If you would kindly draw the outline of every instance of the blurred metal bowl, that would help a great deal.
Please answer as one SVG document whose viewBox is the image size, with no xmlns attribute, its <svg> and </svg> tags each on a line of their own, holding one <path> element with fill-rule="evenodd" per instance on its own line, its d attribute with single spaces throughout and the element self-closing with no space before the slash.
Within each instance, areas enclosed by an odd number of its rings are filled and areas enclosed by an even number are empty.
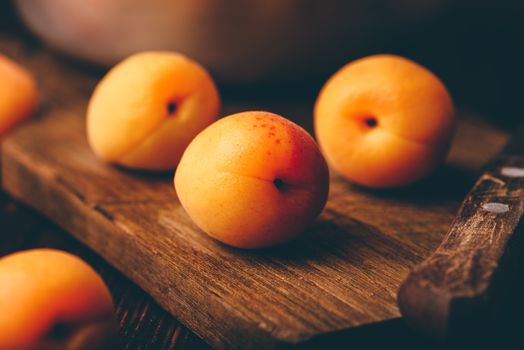
<svg viewBox="0 0 524 350">
<path fill-rule="evenodd" d="M 349 53 L 353 49 L 361 46 L 372 37 L 427 20 L 441 9 L 447 0 L 259 0 L 36 0 L 15 0 L 16 6 L 22 18 L 29 28 L 50 45 L 74 57 L 104 65 L 111 65 L 132 53 L 145 50 L 174 50 L 179 51 L 201 62 L 220 80 L 228 82 L 244 82 L 267 78 L 284 73 L 290 75 L 305 74 Z"/>
</svg>

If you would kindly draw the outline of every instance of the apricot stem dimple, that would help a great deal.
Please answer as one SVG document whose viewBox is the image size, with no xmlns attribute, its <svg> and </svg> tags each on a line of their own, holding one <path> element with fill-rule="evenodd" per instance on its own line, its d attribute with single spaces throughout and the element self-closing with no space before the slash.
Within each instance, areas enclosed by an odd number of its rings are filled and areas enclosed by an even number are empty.
<svg viewBox="0 0 524 350">
<path fill-rule="evenodd" d="M 61 340 L 66 339 L 70 336 L 71 332 L 71 328 L 66 324 L 62 322 L 58 322 L 53 325 L 47 333 L 46 336 L 48 339 Z"/>
<path fill-rule="evenodd" d="M 177 106 L 175 102 L 171 101 L 167 103 L 167 109 L 168 115 L 173 115 L 177 108 Z"/>
<path fill-rule="evenodd" d="M 378 124 L 378 122 L 376 118 L 374 117 L 367 117 L 364 119 L 364 123 L 370 128 L 375 128 Z"/>
<path fill-rule="evenodd" d="M 273 182 L 276 188 L 280 190 L 284 185 L 283 181 L 279 178 L 275 178 Z"/>
</svg>

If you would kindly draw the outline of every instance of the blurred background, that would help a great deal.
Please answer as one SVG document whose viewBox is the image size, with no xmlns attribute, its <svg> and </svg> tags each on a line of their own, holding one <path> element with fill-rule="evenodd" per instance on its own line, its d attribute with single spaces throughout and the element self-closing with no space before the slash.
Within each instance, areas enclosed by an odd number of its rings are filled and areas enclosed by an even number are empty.
<svg viewBox="0 0 524 350">
<path fill-rule="evenodd" d="M 58 53 L 87 63 L 102 70 L 134 52 L 151 49 L 180 51 L 199 61 L 208 68 L 219 82 L 223 93 L 262 98 L 280 98 L 312 101 L 327 78 L 345 63 L 360 57 L 375 53 L 394 53 L 408 57 L 431 69 L 447 84 L 458 107 L 464 112 L 481 115 L 506 128 L 512 128 L 523 119 L 520 110 L 524 67 L 524 2 L 506 0 L 263 0 L 83 0 L 15 0 L 1 5 L 1 27 L 12 28 L 14 22 L 27 29 L 28 35 L 53 48 Z"/>
</svg>

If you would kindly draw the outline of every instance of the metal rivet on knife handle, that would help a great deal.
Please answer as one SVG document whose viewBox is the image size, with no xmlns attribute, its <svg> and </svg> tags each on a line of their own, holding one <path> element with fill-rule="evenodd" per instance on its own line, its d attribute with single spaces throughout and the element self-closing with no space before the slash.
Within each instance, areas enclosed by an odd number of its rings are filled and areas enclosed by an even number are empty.
<svg viewBox="0 0 524 350">
<path fill-rule="evenodd" d="M 523 222 L 524 202 L 524 128 L 522 128 L 503 151 L 484 169 L 484 173 L 476 183 L 462 204 L 449 231 L 441 244 L 434 253 L 412 270 L 401 286 L 398 293 L 398 302 L 402 315 L 410 325 L 436 338 L 451 343 L 466 339 L 479 338 L 484 330 L 489 330 L 498 325 L 509 324 L 521 315 L 522 305 L 524 258 L 524 226 Z"/>
</svg>

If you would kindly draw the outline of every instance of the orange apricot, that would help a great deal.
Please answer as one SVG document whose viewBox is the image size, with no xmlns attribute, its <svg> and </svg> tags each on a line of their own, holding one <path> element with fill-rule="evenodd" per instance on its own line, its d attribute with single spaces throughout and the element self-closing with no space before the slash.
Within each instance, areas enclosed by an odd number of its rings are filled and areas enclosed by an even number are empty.
<svg viewBox="0 0 524 350">
<path fill-rule="evenodd" d="M 275 114 L 259 111 L 251 111 L 231 115 L 216 122 L 197 135 L 187 148 L 175 173 L 174 184 L 179 199 L 188 214 L 201 229 L 216 239 L 230 245 L 243 248 L 260 248 L 282 243 L 296 236 L 312 223 L 325 205 L 329 188 L 327 166 L 313 138 L 302 128 L 290 121 Z"/>
<path fill-rule="evenodd" d="M 180 54 L 169 52 L 143 52 L 131 56 L 114 66 L 98 84 L 89 102 L 87 113 L 87 132 L 89 144 L 97 155 L 104 160 L 132 168 L 156 170 L 166 170 L 175 168 L 183 152 L 193 137 L 217 118 L 220 104 L 219 96 L 213 80 L 202 66 Z"/>
<path fill-rule="evenodd" d="M 8 255 L 0 259 L 0 350 L 27 349 L 80 349 L 84 339 L 88 333 L 93 345 L 94 330 L 107 331 L 114 320 L 112 298 L 103 281 L 93 269 L 79 258 L 63 251 L 48 249 L 33 249 Z M 110 338 L 105 342 L 113 342 Z"/>
<path fill-rule="evenodd" d="M 0 53 L 0 137 L 17 124 L 31 116 L 37 107 L 38 97 L 37 84 L 30 72 L 20 65 Z"/>
<path fill-rule="evenodd" d="M 374 55 L 351 62 L 334 74 L 323 87 L 315 105 L 315 131 L 320 146 L 330 166 L 346 178 L 358 184 L 374 188 L 386 188 L 406 185 L 418 180 L 432 172 L 445 158 L 451 141 L 455 125 L 455 115 L 452 100 L 444 84 L 431 72 L 413 61 L 395 55 Z"/>
</svg>

